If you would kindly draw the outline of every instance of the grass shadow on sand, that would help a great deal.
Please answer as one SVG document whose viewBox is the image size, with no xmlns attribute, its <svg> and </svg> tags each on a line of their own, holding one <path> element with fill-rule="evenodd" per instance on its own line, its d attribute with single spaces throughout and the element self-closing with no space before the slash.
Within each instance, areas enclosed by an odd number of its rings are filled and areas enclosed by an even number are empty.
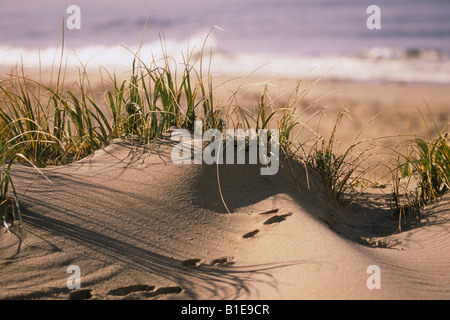
<svg viewBox="0 0 450 320">
<path fill-rule="evenodd" d="M 292 261 L 281 263 L 272 263 L 235 267 L 224 267 L 220 268 L 206 265 L 201 265 L 195 268 L 183 266 L 181 259 L 170 258 L 170 251 L 163 254 L 158 253 L 149 249 L 154 245 L 141 238 L 128 237 L 127 241 L 120 241 L 101 232 L 91 230 L 50 217 L 34 213 L 25 209 L 25 224 L 33 228 L 35 234 L 48 233 L 54 236 L 63 238 L 68 242 L 73 243 L 73 247 L 79 248 L 78 257 L 74 254 L 71 259 L 75 264 L 78 259 L 97 260 L 96 263 L 120 265 L 124 269 L 132 273 L 145 274 L 148 283 L 152 283 L 154 277 L 156 282 L 163 280 L 176 285 L 183 290 L 183 298 L 194 299 L 200 298 L 196 293 L 201 292 L 202 298 L 217 299 L 234 299 L 255 293 L 261 284 L 274 288 L 278 287 L 276 281 L 270 274 L 270 270 L 305 264 L 321 264 L 316 261 Z M 45 298 L 57 294 L 69 293 L 66 287 L 57 290 L 53 289 L 45 292 L 34 292 L 19 298 Z M 104 279 L 94 279 L 82 284 L 84 288 L 93 287 Z M 113 275 L 109 275 L 107 281 L 114 283 Z M 61 247 L 53 246 L 56 251 L 65 250 Z M 97 295 L 104 297 L 105 293 L 96 291 Z"/>
<path fill-rule="evenodd" d="M 99 151 L 90 158 L 62 167 L 51 167 L 43 170 L 50 183 L 28 166 L 16 165 L 13 171 L 21 195 L 25 230 L 32 255 L 24 251 L 8 258 L 9 262 L 25 257 L 31 261 L 47 255 L 49 260 L 56 253 L 67 257 L 51 264 L 42 266 L 44 276 L 41 289 L 16 295 L 15 298 L 36 298 L 65 297 L 69 290 L 64 285 L 68 276 L 64 271 L 71 264 L 80 264 L 81 271 L 87 280 L 83 282 L 83 288 L 93 287 L 97 297 L 108 298 L 105 293 L 124 282 L 116 279 L 124 273 L 140 281 L 134 285 L 154 285 L 161 284 L 182 288 L 182 293 L 172 297 L 220 299 L 233 299 L 257 293 L 263 282 L 265 286 L 277 289 L 277 281 L 270 275 L 271 270 L 306 264 L 321 265 L 320 261 L 301 260 L 267 264 L 224 267 L 216 267 L 204 264 L 194 268 L 184 266 L 183 261 L 192 255 L 202 256 L 204 243 L 209 242 L 207 248 L 217 248 L 217 253 L 210 253 L 216 258 L 226 255 L 227 241 L 231 244 L 236 240 L 227 234 L 233 228 L 235 215 L 226 215 L 218 197 L 215 166 L 177 166 L 167 161 L 167 153 L 157 146 L 149 159 L 147 149 L 118 141 Z M 280 176 L 270 181 L 259 176 L 259 166 L 254 166 L 256 176 L 243 165 L 237 166 L 223 166 L 223 178 L 231 171 L 230 180 L 224 179 L 223 189 L 225 198 L 234 200 L 228 203 L 233 210 L 256 203 L 270 196 L 285 192 L 296 193 Z M 61 284 L 58 288 L 46 288 L 46 277 Z M 153 292 L 142 298 L 162 298 Z M 239 196 L 245 188 L 251 189 L 249 193 Z"/>
</svg>

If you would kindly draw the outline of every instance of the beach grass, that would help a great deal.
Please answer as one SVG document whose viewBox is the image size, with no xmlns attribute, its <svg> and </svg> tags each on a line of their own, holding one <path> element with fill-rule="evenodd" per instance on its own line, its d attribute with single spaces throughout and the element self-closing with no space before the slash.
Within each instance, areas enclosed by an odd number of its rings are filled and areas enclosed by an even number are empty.
<svg viewBox="0 0 450 320">
<path fill-rule="evenodd" d="M 433 135 L 423 114 L 419 109 L 424 124 L 427 129 L 427 135 L 423 137 L 414 135 L 403 140 L 393 149 L 394 163 L 391 170 L 393 190 L 392 196 L 389 202 L 393 210 L 398 214 L 400 219 L 408 213 L 417 216 L 421 208 L 428 203 L 440 197 L 450 190 L 450 142 L 448 136 L 448 123 L 443 129 L 438 129 L 433 120 L 433 124 L 435 131 Z"/>
<path fill-rule="evenodd" d="M 340 152 L 337 147 L 337 133 L 341 124 L 343 117 L 348 116 L 350 112 L 348 108 L 343 108 L 338 114 L 331 133 L 328 139 L 322 136 L 318 135 L 308 153 L 303 154 L 307 165 L 320 173 L 322 177 L 330 198 L 336 206 L 340 206 L 352 203 L 356 198 L 348 198 L 351 193 L 358 195 L 358 192 L 352 192 L 359 186 L 369 185 L 373 183 L 368 180 L 367 172 L 375 168 L 365 165 L 370 157 L 376 153 L 377 145 L 370 143 L 371 141 L 359 139 L 364 130 L 363 127 L 351 143 Z"/>
<path fill-rule="evenodd" d="M 0 202 L 3 208 L 14 207 L 20 215 L 20 206 L 11 176 L 11 165 L 17 161 L 24 162 L 38 169 L 51 165 L 63 165 L 82 159 L 108 144 L 111 140 L 129 135 L 136 137 L 141 143 L 148 144 L 173 127 L 194 130 L 194 122 L 202 119 L 204 130 L 212 128 L 222 130 L 226 128 L 259 129 L 278 129 L 280 133 L 280 145 L 283 156 L 297 159 L 305 165 L 306 170 L 315 170 L 321 175 L 331 201 L 337 206 L 347 205 L 349 194 L 363 184 L 372 185 L 366 175 L 376 168 L 366 165 L 366 160 L 374 154 L 374 145 L 359 139 L 364 127 L 352 143 L 341 152 L 337 150 L 337 132 L 344 118 L 350 114 L 346 107 L 339 112 L 330 136 L 326 139 L 318 129 L 313 129 L 309 124 L 311 118 L 320 117 L 321 109 L 306 117 L 306 111 L 313 108 L 314 103 L 307 103 L 303 100 L 312 87 L 303 88 L 302 78 L 290 92 L 284 104 L 279 103 L 280 96 L 273 99 L 267 83 L 254 85 L 263 87 L 253 114 L 238 95 L 243 86 L 239 86 L 222 105 L 215 100 L 210 58 L 206 73 L 203 59 L 205 47 L 201 48 L 200 55 L 190 51 L 183 54 L 183 60 L 180 64 L 166 53 L 164 37 L 161 36 L 162 56 L 145 65 L 138 52 L 130 53 L 134 57 L 129 78 L 121 81 L 116 74 L 103 71 L 101 77 L 105 89 L 102 93 L 103 100 L 99 102 L 84 66 L 78 69 L 79 79 L 68 87 L 63 76 L 67 73 L 61 61 L 56 74 L 56 84 L 52 85 L 26 76 L 23 69 L 17 69 L 0 81 Z M 400 192 L 409 198 L 415 193 L 417 202 L 424 203 L 442 195 L 450 187 L 450 148 L 447 133 L 439 132 L 439 137 L 426 139 L 416 138 L 408 140 L 407 153 L 401 154 L 394 149 L 398 161 L 390 170 L 394 190 L 390 202 L 394 210 L 400 211 L 406 206 L 400 203 Z M 412 192 L 408 184 L 402 193 L 399 178 L 418 181 L 418 191 Z M 298 140 L 299 134 L 305 130 L 312 134 L 312 139 Z"/>
<path fill-rule="evenodd" d="M 0 157 L 2 170 L 0 178 L 0 202 L 2 207 L 10 207 L 12 198 L 19 213 L 19 204 L 11 177 L 11 167 L 15 161 L 26 162 L 37 169 L 53 165 L 62 165 L 71 163 L 87 156 L 104 146 L 113 139 L 133 135 L 142 143 L 149 143 L 172 127 L 180 127 L 193 130 L 196 117 L 201 116 L 206 128 L 220 128 L 221 120 L 213 105 L 211 84 L 205 85 L 201 74 L 194 67 L 199 57 L 192 61 L 192 53 L 188 53 L 184 63 L 181 81 L 178 85 L 177 63 L 165 53 L 163 36 L 161 42 L 163 50 L 163 58 L 156 59 L 149 65 L 144 65 L 135 52 L 130 79 L 119 82 L 115 74 L 108 74 L 113 88 L 104 92 L 104 103 L 100 105 L 96 99 L 84 66 L 79 69 L 79 80 L 67 87 L 63 76 L 67 71 L 61 61 L 56 74 L 56 84 L 52 85 L 26 76 L 23 68 L 17 68 L 0 82 Z M 10 198 L 10 188 L 14 192 Z"/>
</svg>

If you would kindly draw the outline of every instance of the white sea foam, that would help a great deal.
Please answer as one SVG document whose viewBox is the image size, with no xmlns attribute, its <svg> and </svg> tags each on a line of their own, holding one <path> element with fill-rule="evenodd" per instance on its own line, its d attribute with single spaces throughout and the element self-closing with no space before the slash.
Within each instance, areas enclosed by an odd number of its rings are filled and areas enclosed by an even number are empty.
<svg viewBox="0 0 450 320">
<path fill-rule="evenodd" d="M 377 82 L 382 81 L 450 84 L 450 60 L 431 52 L 408 56 L 400 51 L 376 48 L 360 56 L 335 56 L 331 55 L 307 56 L 294 56 L 262 53 L 258 54 L 242 53 L 227 54 L 219 51 L 212 54 L 211 71 L 214 75 L 247 75 L 251 73 L 258 76 L 271 78 L 276 77 L 302 78 L 306 76 L 312 78 L 322 77 L 326 79 L 356 81 L 366 81 Z M 64 61 L 69 69 L 83 66 L 92 71 L 102 67 L 112 72 L 125 72 L 130 71 L 135 54 L 139 52 L 139 58 L 147 65 L 162 58 L 161 45 L 158 41 L 147 45 L 130 47 L 119 46 L 91 46 L 74 49 L 64 49 Z M 21 65 L 25 68 L 49 67 L 59 65 L 61 52 L 61 48 L 54 48 L 38 49 L 17 47 L 13 48 L 0 47 L 0 63 L 5 66 Z M 192 53 L 191 64 L 200 52 L 202 45 L 200 40 L 196 42 L 192 41 L 186 42 L 166 41 L 166 53 L 180 65 L 187 61 L 189 53 Z M 206 49 L 204 63 L 209 63 L 209 50 Z M 212 39 L 206 48 L 214 48 L 215 43 Z"/>
</svg>

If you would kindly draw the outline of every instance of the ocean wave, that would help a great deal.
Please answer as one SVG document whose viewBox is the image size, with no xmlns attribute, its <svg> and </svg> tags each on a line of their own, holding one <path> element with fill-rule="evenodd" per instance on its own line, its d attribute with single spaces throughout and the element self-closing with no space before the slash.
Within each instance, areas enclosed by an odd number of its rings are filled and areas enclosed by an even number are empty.
<svg viewBox="0 0 450 320">
<path fill-rule="evenodd" d="M 372 59 L 413 59 L 436 60 L 448 60 L 450 57 L 448 52 L 441 50 L 430 49 L 422 48 L 407 48 L 409 49 L 381 46 L 377 46 L 362 51 L 362 53 L 360 53 L 360 57 Z"/>
<path fill-rule="evenodd" d="M 254 72 L 261 76 L 301 78 L 306 76 L 308 78 L 317 78 L 322 77 L 326 79 L 349 81 L 380 82 L 430 83 L 439 84 L 450 84 L 450 59 L 416 59 L 408 58 L 386 59 L 371 59 L 352 56 L 279 56 L 241 54 L 239 55 L 218 55 L 214 61 L 215 70 L 219 73 L 225 73 Z"/>
<path fill-rule="evenodd" d="M 139 46 L 128 47 L 122 46 L 89 46 L 77 48 L 65 48 L 63 62 L 69 69 L 82 67 L 88 70 L 98 70 L 101 66 L 109 71 L 120 72 L 130 71 L 133 60 L 139 57 L 139 61 L 147 65 L 157 62 L 161 64 L 165 63 L 162 59 L 165 54 L 171 57 L 170 62 L 177 64 L 200 62 L 197 58 L 200 54 L 207 55 L 212 51 L 211 62 L 209 66 L 209 56 L 202 60 L 208 62 L 208 68 L 213 75 L 222 75 L 245 76 L 250 74 L 261 77 L 312 78 L 324 77 L 326 79 L 349 81 L 427 83 L 450 84 L 450 60 L 447 54 L 434 50 L 414 49 L 404 50 L 382 47 L 375 47 L 358 54 L 350 55 L 288 55 L 263 53 L 223 52 L 218 49 L 217 41 L 212 37 L 206 41 L 203 35 L 184 41 L 175 41 L 167 39 L 163 41 L 164 53 L 161 49 L 161 42 L 157 41 Z M 47 68 L 59 65 L 61 53 L 61 48 L 51 47 L 44 49 L 0 46 L 0 64 L 7 66 L 22 66 L 26 68 Z"/>
</svg>

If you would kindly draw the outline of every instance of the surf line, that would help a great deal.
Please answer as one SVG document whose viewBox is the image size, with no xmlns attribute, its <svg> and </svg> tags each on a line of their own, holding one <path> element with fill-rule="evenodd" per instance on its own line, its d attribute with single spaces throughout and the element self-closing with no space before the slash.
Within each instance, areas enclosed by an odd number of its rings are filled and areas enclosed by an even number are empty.
<svg viewBox="0 0 450 320">
<path fill-rule="evenodd" d="M 204 163 L 209 165 L 216 164 L 236 164 L 246 164 L 246 154 L 248 148 L 248 164 L 258 164 L 258 160 L 261 165 L 260 172 L 261 175 L 275 175 L 279 169 L 279 129 L 260 129 L 257 131 L 254 129 L 225 129 L 225 139 L 222 131 L 218 129 L 209 129 L 203 132 L 203 121 L 195 121 L 193 138 L 190 131 L 186 129 L 176 129 L 171 132 L 171 141 L 179 143 L 173 147 L 171 154 L 171 158 L 174 164 L 200 164 Z M 206 141 L 207 145 L 204 149 L 203 146 Z M 225 141 L 225 148 L 222 147 Z"/>
</svg>

